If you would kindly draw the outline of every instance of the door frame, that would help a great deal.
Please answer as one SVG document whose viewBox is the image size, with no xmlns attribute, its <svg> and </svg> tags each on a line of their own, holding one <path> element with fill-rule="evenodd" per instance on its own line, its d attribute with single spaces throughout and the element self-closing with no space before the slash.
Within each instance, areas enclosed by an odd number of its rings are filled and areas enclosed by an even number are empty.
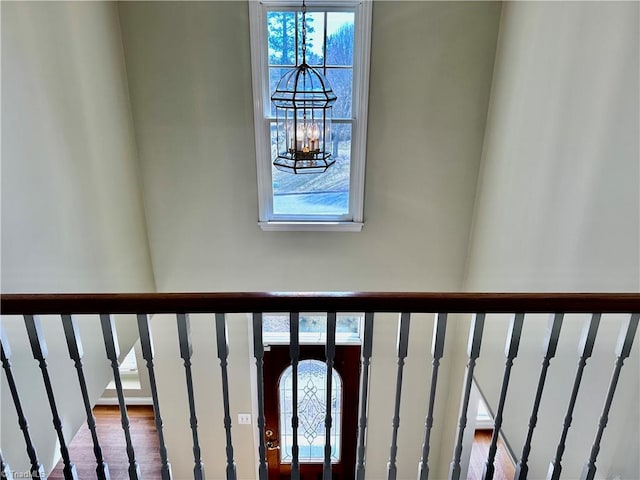
<svg viewBox="0 0 640 480">
<path fill-rule="evenodd" d="M 341 425 L 341 453 L 337 468 L 334 469 L 334 478 L 351 478 L 355 471 L 359 398 L 359 387 L 361 349 L 360 345 L 337 345 L 333 368 L 340 376 L 342 381 L 342 409 L 340 421 Z M 275 356 L 271 359 L 273 370 L 265 372 L 265 407 L 266 428 L 272 429 L 276 433 L 276 437 L 280 442 L 280 413 L 278 389 L 281 377 L 290 365 L 289 345 L 279 345 L 273 347 L 270 353 Z M 310 345 L 300 345 L 300 356 L 299 361 L 310 360 L 319 361 L 326 365 L 325 352 L 325 346 L 316 344 Z M 283 478 L 280 476 L 290 474 L 291 464 L 280 464 L 279 459 L 275 464 L 270 464 L 268 468 L 270 478 Z M 300 463 L 301 474 L 321 477 L 323 466 L 323 461 L 311 463 Z M 267 459 L 273 461 L 281 455 L 281 450 L 267 451 Z M 339 420 L 334 418 L 334 423 Z M 265 356 L 270 354 L 265 352 Z"/>
<path fill-rule="evenodd" d="M 253 317 L 251 313 L 247 314 L 248 330 L 248 351 L 249 359 L 251 405 L 252 423 L 254 450 L 254 464 L 256 467 L 256 474 L 260 461 L 260 454 L 259 450 L 260 440 L 260 433 L 257 427 L 256 418 L 257 420 L 259 412 L 258 403 L 257 378 L 257 370 L 254 352 Z M 340 341 L 336 341 L 336 345 L 358 346 L 362 352 L 362 334 L 364 326 L 364 315 L 362 315 L 360 326 L 360 337 L 356 340 Z M 266 352 L 271 346 L 284 345 L 289 345 L 289 342 L 275 342 L 266 345 L 263 339 L 263 345 Z M 360 401 L 360 381 L 358 380 L 356 388 L 358 399 L 358 409 Z M 324 345 L 323 343 L 315 342 L 304 342 L 300 345 Z M 361 358 L 358 359 L 359 371 L 359 378 L 361 375 Z M 356 417 L 356 429 L 358 419 Z"/>
</svg>

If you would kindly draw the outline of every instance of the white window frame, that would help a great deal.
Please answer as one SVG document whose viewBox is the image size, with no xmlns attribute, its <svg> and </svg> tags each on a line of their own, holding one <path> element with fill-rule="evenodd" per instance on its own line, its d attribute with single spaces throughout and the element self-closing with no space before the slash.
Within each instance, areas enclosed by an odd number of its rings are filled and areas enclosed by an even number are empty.
<svg viewBox="0 0 640 480">
<path fill-rule="evenodd" d="M 307 11 L 354 11 L 354 42 L 351 157 L 350 163 L 349 210 L 347 215 L 336 217 L 324 215 L 274 215 L 273 207 L 272 168 L 270 126 L 271 117 L 267 117 L 270 99 L 268 71 L 268 51 L 266 25 L 267 11 L 289 9 L 295 11 L 301 8 L 301 1 L 279 0 L 249 0 L 254 117 L 259 211 L 259 224 L 263 231 L 360 231 L 363 226 L 365 164 L 369 84 L 372 0 L 310 0 L 306 2 Z"/>
<path fill-rule="evenodd" d="M 335 340 L 335 345 L 362 345 L 364 332 L 364 313 L 358 312 L 339 312 L 337 319 L 339 321 L 341 316 L 352 316 L 359 317 L 358 326 L 358 332 L 354 335 L 350 334 L 346 334 L 336 331 Z M 262 331 L 263 345 L 266 347 L 278 345 L 290 345 L 290 337 L 288 331 L 278 332 L 268 332 L 264 331 L 264 325 L 269 321 L 269 317 L 281 317 L 288 316 L 289 312 L 280 312 L 276 313 L 267 313 L 263 314 L 263 333 Z M 323 332 L 299 332 L 299 345 L 326 345 L 326 331 Z M 300 312 L 300 318 L 308 315 L 319 316 L 326 316 L 326 312 Z"/>
</svg>

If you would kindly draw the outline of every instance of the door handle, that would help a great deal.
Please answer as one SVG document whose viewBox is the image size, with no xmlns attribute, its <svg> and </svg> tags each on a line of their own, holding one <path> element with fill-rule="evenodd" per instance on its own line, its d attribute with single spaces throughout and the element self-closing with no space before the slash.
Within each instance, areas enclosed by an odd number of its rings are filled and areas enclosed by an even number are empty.
<svg viewBox="0 0 640 480">
<path fill-rule="evenodd" d="M 273 430 L 269 429 L 268 428 L 265 432 L 266 440 L 267 440 L 266 444 L 267 450 L 279 450 L 280 448 L 278 441 L 273 438 L 274 434 Z"/>
</svg>

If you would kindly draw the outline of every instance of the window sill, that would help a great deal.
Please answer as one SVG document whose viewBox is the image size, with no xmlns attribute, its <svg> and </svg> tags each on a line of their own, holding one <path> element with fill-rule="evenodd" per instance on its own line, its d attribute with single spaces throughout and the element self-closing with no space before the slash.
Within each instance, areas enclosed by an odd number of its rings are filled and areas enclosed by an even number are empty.
<svg viewBox="0 0 640 480">
<path fill-rule="evenodd" d="M 263 231 L 331 231 L 354 232 L 359 232 L 362 230 L 364 223 L 360 222 L 305 222 L 283 221 L 268 221 L 264 222 L 257 222 Z"/>
</svg>

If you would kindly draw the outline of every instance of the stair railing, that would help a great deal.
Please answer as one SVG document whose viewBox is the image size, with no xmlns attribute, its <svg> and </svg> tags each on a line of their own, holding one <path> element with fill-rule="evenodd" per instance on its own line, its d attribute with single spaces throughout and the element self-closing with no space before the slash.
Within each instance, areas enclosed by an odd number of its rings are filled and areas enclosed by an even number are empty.
<svg viewBox="0 0 640 480">
<path fill-rule="evenodd" d="M 131 440 L 125 401 L 117 363 L 119 350 L 113 314 L 136 314 L 143 354 L 149 372 L 161 464 L 161 479 L 171 480 L 173 476 L 164 440 L 153 358 L 153 343 L 148 316 L 152 314 L 175 314 L 177 322 L 179 352 L 184 362 L 194 458 L 193 480 L 205 479 L 205 468 L 201 457 L 191 368 L 192 344 L 188 314 L 203 313 L 214 314 L 221 372 L 226 442 L 226 479 L 236 480 L 227 368 L 229 349 L 226 337 L 226 313 L 253 312 L 253 353 L 257 370 L 258 411 L 257 422 L 259 443 L 257 471 L 259 480 L 268 480 L 265 440 L 265 419 L 263 385 L 264 352 L 262 335 L 263 313 L 290 312 L 290 354 L 293 371 L 293 410 L 291 421 L 294 430 L 291 479 L 301 478 L 296 431 L 298 427 L 297 376 L 300 348 L 298 321 L 300 312 L 326 312 L 328 317 L 325 348 L 327 372 L 331 372 L 336 348 L 336 312 L 364 312 L 356 462 L 352 478 L 364 480 L 366 468 L 366 437 L 373 324 L 377 313 L 399 312 L 396 386 L 387 480 L 396 479 L 400 403 L 402 399 L 403 366 L 407 353 L 410 321 L 412 313 L 433 313 L 432 372 L 422 454 L 417 467 L 418 480 L 429 479 L 430 433 L 436 419 L 434 413 L 439 365 L 445 354 L 445 333 L 450 314 L 474 313 L 469 334 L 468 358 L 458 427 L 449 473 L 450 480 L 460 479 L 464 431 L 467 424 L 470 393 L 475 366 L 480 354 L 485 316 L 492 313 L 512 313 L 505 353 L 506 361 L 491 443 L 482 478 L 493 479 L 497 444 L 512 366 L 517 356 L 523 326 L 529 313 L 551 313 L 543 348 L 542 365 L 526 437 L 515 473 L 515 480 L 526 480 L 528 473 L 528 461 L 547 374 L 556 351 L 564 316 L 568 313 L 591 313 L 580 342 L 578 365 L 556 454 L 550 461 L 548 480 L 558 480 L 562 469 L 562 459 L 583 373 L 594 346 L 602 313 L 626 313 L 615 352 L 616 360 L 593 444 L 582 474 L 582 480 L 595 478 L 597 457 L 624 362 L 630 354 L 640 317 L 640 294 L 487 294 L 465 293 L 178 293 L 171 294 L 3 294 L 0 298 L 2 315 L 23 315 L 34 357 L 40 366 L 64 466 L 64 480 L 75 480 L 77 476 L 60 423 L 54 391 L 47 367 L 47 348 L 39 315 L 60 315 L 70 356 L 75 366 L 94 448 L 97 479 L 109 480 L 109 470 L 103 457 L 89 401 L 82 361 L 82 342 L 73 315 L 96 314 L 100 316 L 106 356 L 113 370 L 129 464 L 128 475 L 130 480 L 142 479 Z M 8 383 L 29 458 L 31 478 L 47 478 L 32 441 L 12 369 L 10 341 L 0 323 L 2 366 Z M 331 480 L 331 409 L 327 409 L 325 420 L 325 438 L 323 480 Z M 0 452 L 0 476 L 10 476 L 11 469 Z M 332 374 L 327 374 L 327 395 L 329 400 Z"/>
</svg>

